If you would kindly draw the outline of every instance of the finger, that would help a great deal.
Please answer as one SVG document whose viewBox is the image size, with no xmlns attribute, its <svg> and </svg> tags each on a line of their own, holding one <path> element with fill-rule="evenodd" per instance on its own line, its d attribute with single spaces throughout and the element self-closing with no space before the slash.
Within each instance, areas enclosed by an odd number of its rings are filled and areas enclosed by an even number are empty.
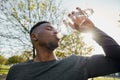
<svg viewBox="0 0 120 80">
<path fill-rule="evenodd" d="M 68 21 L 64 20 L 63 21 L 63 22 L 67 28 L 69 26 L 74 29 L 74 25 Z"/>
<path fill-rule="evenodd" d="M 74 23 L 75 21 L 75 16 L 71 14 L 68 14 L 68 16 Z"/>
<path fill-rule="evenodd" d="M 76 17 L 80 16 L 80 13 L 78 12 L 73 11 L 72 14 L 74 17 L 74 19 L 76 19 Z M 74 21 L 75 21 L 76 20 L 74 20 Z"/>
<path fill-rule="evenodd" d="M 77 7 L 76 8 L 79 12 L 82 11 L 81 8 Z"/>
<path fill-rule="evenodd" d="M 77 7 L 76 10 L 78 11 L 79 15 L 84 15 L 84 10 L 80 9 L 82 8 Z"/>
<path fill-rule="evenodd" d="M 86 16 L 88 16 L 88 13 L 87 15 L 86 10 L 82 10 L 82 13 Z"/>
<path fill-rule="evenodd" d="M 72 15 L 75 16 L 77 12 L 73 11 L 72 10 Z"/>
<path fill-rule="evenodd" d="M 79 17 L 80 16 L 79 12 L 77 12 L 73 11 L 72 14 L 73 17 L 74 15 L 74 24 L 76 21 L 76 17 Z"/>
<path fill-rule="evenodd" d="M 80 26 L 81 26 L 85 23 L 86 19 L 83 19 L 79 25 Z"/>
<path fill-rule="evenodd" d="M 81 16 L 76 16 L 76 19 L 80 21 L 83 21 L 81 20 L 86 19 L 86 16 L 84 15 L 79 15 Z"/>
<path fill-rule="evenodd" d="M 85 21 L 86 17 L 87 16 L 81 15 L 80 16 L 76 16 L 76 22 L 75 23 L 79 25 L 81 25 L 83 22 L 84 19 Z"/>
<path fill-rule="evenodd" d="M 76 9 L 78 10 L 79 14 L 79 15 L 83 15 L 88 16 L 87 12 L 86 14 L 86 10 L 87 9 L 83 10 L 78 7 Z"/>
<path fill-rule="evenodd" d="M 68 27 L 68 22 L 65 20 L 63 20 L 64 25 L 67 27 Z"/>
<path fill-rule="evenodd" d="M 73 29 L 75 29 L 74 25 L 70 22 L 68 22 L 68 25 Z"/>
</svg>

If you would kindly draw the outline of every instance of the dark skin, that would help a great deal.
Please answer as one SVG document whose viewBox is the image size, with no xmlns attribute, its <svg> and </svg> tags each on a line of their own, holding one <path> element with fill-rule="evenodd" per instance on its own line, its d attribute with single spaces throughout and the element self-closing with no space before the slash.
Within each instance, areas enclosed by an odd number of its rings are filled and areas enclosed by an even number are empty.
<svg viewBox="0 0 120 80">
<path fill-rule="evenodd" d="M 31 37 L 30 35 L 33 44 L 36 50 L 36 54 L 37 53 L 35 58 L 34 59 L 35 62 L 43 62 L 47 61 L 56 60 L 57 58 L 53 51 L 54 51 L 54 48 L 55 50 L 58 46 L 59 39 L 57 37 L 57 32 L 50 23 L 45 23 L 39 26 L 32 32 Z M 74 11 L 72 12 L 69 14 L 68 13 L 68 17 L 73 21 L 73 24 L 69 22 L 64 21 L 66 20 L 63 21 L 65 25 L 68 25 L 74 29 L 78 30 L 79 31 L 83 30 L 82 31 L 92 30 L 93 27 L 94 29 L 94 24 L 87 18 L 83 16 L 81 18 L 79 15 L 79 17 L 74 14 L 78 13 Z M 83 21 L 81 20 L 86 19 L 82 25 L 80 27 L 79 24 Z M 76 9 L 80 12 L 82 10 L 79 8 Z"/>
<path fill-rule="evenodd" d="M 36 50 L 37 54 L 34 60 L 36 62 L 40 62 L 49 61 L 57 59 L 54 53 L 53 54 L 54 49 L 58 47 L 58 43 L 59 39 L 56 37 L 57 33 L 57 32 L 50 23 L 45 23 L 41 25 L 36 28 L 31 35 L 31 39 L 34 46 Z"/>
</svg>

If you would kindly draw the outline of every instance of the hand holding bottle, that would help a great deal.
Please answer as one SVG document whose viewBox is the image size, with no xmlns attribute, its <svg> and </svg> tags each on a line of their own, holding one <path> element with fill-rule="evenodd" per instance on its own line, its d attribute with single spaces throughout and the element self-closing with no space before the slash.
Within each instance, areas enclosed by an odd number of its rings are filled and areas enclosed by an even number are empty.
<svg viewBox="0 0 120 80">
<path fill-rule="evenodd" d="M 93 10 L 92 9 L 88 9 L 82 10 L 78 7 L 75 9 L 78 11 L 73 11 L 70 13 L 68 15 L 69 18 L 72 22 L 65 20 L 63 20 L 64 24 L 67 26 L 69 26 L 73 29 L 83 32 L 90 31 L 94 26 L 93 22 L 89 19 L 88 18 L 93 12 Z"/>
</svg>

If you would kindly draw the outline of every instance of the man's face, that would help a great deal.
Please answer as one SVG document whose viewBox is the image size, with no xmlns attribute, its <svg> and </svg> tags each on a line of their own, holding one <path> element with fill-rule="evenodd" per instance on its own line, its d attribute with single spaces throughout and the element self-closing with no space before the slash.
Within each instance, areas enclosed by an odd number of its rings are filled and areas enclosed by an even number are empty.
<svg viewBox="0 0 120 80">
<path fill-rule="evenodd" d="M 39 45 L 42 46 L 43 46 L 52 50 L 53 50 L 58 47 L 58 43 L 59 39 L 57 37 L 57 32 L 52 26 L 50 23 L 45 23 L 41 24 L 41 25 L 37 27 L 37 37 L 38 41 L 37 39 Z"/>
</svg>

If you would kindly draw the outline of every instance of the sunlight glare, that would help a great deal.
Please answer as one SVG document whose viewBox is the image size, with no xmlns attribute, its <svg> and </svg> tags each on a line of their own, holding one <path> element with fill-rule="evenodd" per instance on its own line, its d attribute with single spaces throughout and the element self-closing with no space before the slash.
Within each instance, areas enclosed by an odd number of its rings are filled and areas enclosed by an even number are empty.
<svg viewBox="0 0 120 80">
<path fill-rule="evenodd" d="M 93 52 L 88 56 L 99 54 L 104 54 L 102 47 L 96 43 L 93 39 L 93 37 L 92 33 L 82 33 L 81 36 L 83 36 L 83 39 L 86 44 L 92 46 L 93 48 Z"/>
<path fill-rule="evenodd" d="M 90 33 L 83 33 L 80 35 L 84 37 L 83 38 L 84 42 L 90 45 L 91 45 L 92 41 L 92 34 Z"/>
</svg>

